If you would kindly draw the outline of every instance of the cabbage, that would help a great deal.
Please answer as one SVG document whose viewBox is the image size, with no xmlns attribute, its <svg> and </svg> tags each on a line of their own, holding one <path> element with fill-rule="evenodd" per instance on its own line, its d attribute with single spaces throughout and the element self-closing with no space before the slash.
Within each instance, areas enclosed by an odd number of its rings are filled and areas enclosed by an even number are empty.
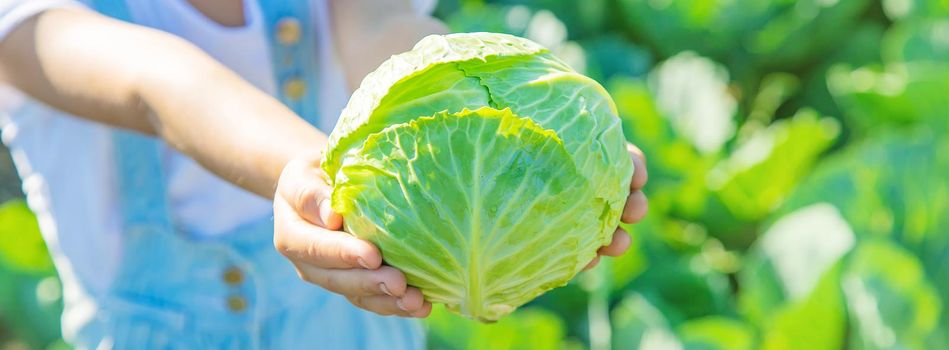
<svg viewBox="0 0 949 350">
<path fill-rule="evenodd" d="M 576 72 L 536 43 L 509 35 L 489 33 L 472 33 L 426 37 L 408 52 L 391 57 L 365 79 L 350 100 L 331 136 L 323 167 L 333 184 L 332 207 L 343 216 L 347 232 L 378 245 L 386 263 L 405 272 L 409 284 L 418 287 L 428 301 L 445 304 L 450 310 L 481 321 L 494 321 L 546 291 L 565 284 L 595 256 L 598 248 L 609 243 L 625 202 L 633 170 L 614 103 L 598 83 Z"/>
</svg>

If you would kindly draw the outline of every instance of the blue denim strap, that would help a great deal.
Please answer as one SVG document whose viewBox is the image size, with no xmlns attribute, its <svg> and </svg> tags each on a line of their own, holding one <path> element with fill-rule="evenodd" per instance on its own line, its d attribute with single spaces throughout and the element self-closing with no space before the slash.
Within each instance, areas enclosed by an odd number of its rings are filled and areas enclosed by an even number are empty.
<svg viewBox="0 0 949 350">
<path fill-rule="evenodd" d="M 273 0 L 260 3 L 270 45 L 271 59 L 277 90 L 277 97 L 287 106 L 312 125 L 316 126 L 318 119 L 316 36 L 314 9 L 310 7 L 310 1 L 302 0 Z"/>
<path fill-rule="evenodd" d="M 159 161 L 160 150 L 158 142 L 153 138 L 127 131 L 116 130 L 113 134 L 114 155 L 116 160 L 121 209 L 125 227 L 131 227 L 139 225 L 151 225 L 168 229 L 172 228 L 170 210 L 162 168 Z M 130 16 L 126 2 L 122 0 L 95 0 L 91 2 L 96 10 L 103 14 L 121 20 L 130 21 Z"/>
</svg>

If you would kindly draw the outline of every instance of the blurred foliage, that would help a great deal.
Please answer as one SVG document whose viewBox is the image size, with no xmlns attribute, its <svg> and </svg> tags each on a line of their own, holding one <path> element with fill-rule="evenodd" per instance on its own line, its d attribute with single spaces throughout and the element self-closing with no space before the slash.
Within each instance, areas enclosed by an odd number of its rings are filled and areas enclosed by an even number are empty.
<svg viewBox="0 0 949 350">
<path fill-rule="evenodd" d="M 437 317 L 428 321 L 433 348 L 483 348 L 483 344 L 443 341 L 458 334 L 445 331 L 481 327 L 521 329 L 505 345 L 552 329 L 562 329 L 560 347 L 610 349 L 949 349 L 949 264 L 949 113 L 943 96 L 949 89 L 949 3 L 944 0 L 602 0 L 590 1 L 518 0 L 473 1 L 441 0 L 437 12 L 455 31 L 499 31 L 525 36 L 547 46 L 575 68 L 599 80 L 614 95 L 627 138 L 648 156 L 650 213 L 644 222 L 628 227 L 635 242 L 626 256 L 607 260 L 566 287 L 548 293 L 524 309 L 531 316 L 544 310 L 559 317 L 544 326 L 514 317 L 505 325 L 472 325 L 466 320 Z"/>
<path fill-rule="evenodd" d="M 25 203 L 19 200 L 12 200 L 0 206 L 0 276 L 0 328 L 10 333 L 0 332 L 0 347 L 16 347 L 17 345 L 31 349 L 60 348 L 64 347 L 59 335 L 59 317 L 62 310 L 62 289 L 41 234 L 35 217 Z"/>
<path fill-rule="evenodd" d="M 475 323 L 438 308 L 426 322 L 432 349 L 949 349 L 949 233 L 949 113 L 943 96 L 949 89 L 949 3 L 945 0 L 491 0 L 440 0 L 435 13 L 455 31 L 495 31 L 524 36 L 543 44 L 576 69 L 600 81 L 614 95 L 627 138 L 648 156 L 650 215 L 641 223 L 626 227 L 634 241 L 627 255 L 606 260 L 565 287 L 553 290 L 496 324 Z M 14 341 L 32 347 L 57 346 L 55 314 L 61 309 L 55 276 L 31 215 L 20 201 L 0 209 L 0 297 L 0 343 Z"/>
</svg>

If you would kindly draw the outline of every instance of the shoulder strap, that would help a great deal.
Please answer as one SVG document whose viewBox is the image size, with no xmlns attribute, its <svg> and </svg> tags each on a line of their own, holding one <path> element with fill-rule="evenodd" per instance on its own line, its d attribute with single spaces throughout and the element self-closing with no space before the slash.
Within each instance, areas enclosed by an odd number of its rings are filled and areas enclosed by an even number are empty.
<svg viewBox="0 0 949 350">
<path fill-rule="evenodd" d="M 115 130 L 112 137 L 119 192 L 119 202 L 125 227 L 130 228 L 142 225 L 148 225 L 171 229 L 172 223 L 164 176 L 160 161 L 160 152 L 159 143 L 153 138 L 127 131 Z M 121 20 L 132 21 L 125 0 L 94 0 L 90 3 L 99 13 Z"/>
<path fill-rule="evenodd" d="M 270 45 L 271 59 L 277 90 L 276 95 L 286 105 L 312 125 L 317 125 L 318 117 L 316 46 L 315 26 L 313 21 L 315 9 L 310 7 L 310 0 L 271 0 L 273 1 L 259 1 Z"/>
</svg>

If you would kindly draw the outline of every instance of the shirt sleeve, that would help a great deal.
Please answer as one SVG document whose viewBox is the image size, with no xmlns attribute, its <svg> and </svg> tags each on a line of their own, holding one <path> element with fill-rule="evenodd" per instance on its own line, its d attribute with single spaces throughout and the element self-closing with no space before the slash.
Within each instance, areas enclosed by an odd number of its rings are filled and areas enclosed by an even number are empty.
<svg viewBox="0 0 949 350">
<path fill-rule="evenodd" d="M 85 7 L 82 3 L 76 0 L 0 0 L 0 41 L 4 38 L 14 29 L 24 21 L 37 14 L 49 9 L 58 8 Z"/>
</svg>

